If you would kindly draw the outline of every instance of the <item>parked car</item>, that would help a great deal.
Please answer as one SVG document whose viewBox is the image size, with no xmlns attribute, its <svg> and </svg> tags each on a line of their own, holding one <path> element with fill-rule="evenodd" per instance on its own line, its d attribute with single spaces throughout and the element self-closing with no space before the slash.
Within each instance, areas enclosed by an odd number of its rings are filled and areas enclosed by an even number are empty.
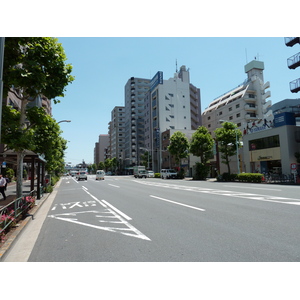
<svg viewBox="0 0 300 300">
<path fill-rule="evenodd" d="M 154 178 L 154 172 L 152 171 L 147 171 L 148 178 Z"/>
<path fill-rule="evenodd" d="M 161 178 L 164 179 L 172 179 L 170 178 L 174 179 L 177 178 L 177 172 L 173 169 L 162 169 L 161 172 Z"/>
<path fill-rule="evenodd" d="M 81 180 L 87 180 L 87 173 L 84 171 L 79 171 L 78 173 L 77 171 L 76 178 L 78 181 Z"/>
</svg>

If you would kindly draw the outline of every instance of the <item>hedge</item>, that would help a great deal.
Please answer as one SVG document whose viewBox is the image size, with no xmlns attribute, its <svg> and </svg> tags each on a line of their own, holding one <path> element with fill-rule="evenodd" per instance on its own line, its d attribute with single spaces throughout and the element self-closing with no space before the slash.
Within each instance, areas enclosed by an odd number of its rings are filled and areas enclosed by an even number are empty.
<svg viewBox="0 0 300 300">
<path fill-rule="evenodd" d="M 246 182 L 261 183 L 263 179 L 263 174 L 257 173 L 239 173 L 236 178 L 237 180 L 242 182 Z"/>
</svg>

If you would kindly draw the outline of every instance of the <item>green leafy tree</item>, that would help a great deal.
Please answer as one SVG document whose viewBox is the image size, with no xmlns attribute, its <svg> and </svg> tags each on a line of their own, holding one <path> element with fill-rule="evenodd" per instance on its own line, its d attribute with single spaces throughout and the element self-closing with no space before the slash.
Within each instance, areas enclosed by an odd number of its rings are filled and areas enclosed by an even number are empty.
<svg viewBox="0 0 300 300">
<path fill-rule="evenodd" d="M 218 142 L 219 152 L 221 152 L 222 163 L 226 164 L 228 168 L 228 172 L 229 176 L 231 174 L 230 165 L 230 157 L 236 154 L 236 142 L 238 142 L 238 147 L 242 146 L 241 145 L 239 141 L 242 136 L 242 132 L 238 129 L 237 130 L 237 125 L 231 122 L 227 122 L 222 123 L 222 127 L 218 128 L 214 131 L 217 142 Z"/>
<path fill-rule="evenodd" d="M 105 169 L 105 165 L 104 162 L 99 162 L 98 167 L 99 170 L 104 170 Z"/>
<path fill-rule="evenodd" d="M 105 172 L 108 172 L 106 171 L 111 170 L 112 166 L 112 159 L 108 158 L 104 161 L 105 168 Z"/>
<path fill-rule="evenodd" d="M 45 156 L 46 164 L 46 170 L 50 173 L 54 173 L 56 175 L 64 170 L 64 162 L 63 157 L 67 141 L 63 139 L 60 135 L 61 132 L 58 124 L 51 116 L 47 114 L 43 108 L 34 107 L 26 110 L 26 118 L 29 125 L 21 130 L 18 125 L 21 117 L 21 112 L 5 105 L 3 112 L 2 140 L 10 149 L 27 149 L 43 155 Z"/>
<path fill-rule="evenodd" d="M 150 164 L 152 160 L 150 153 L 147 151 L 145 151 L 140 157 L 140 163 L 141 161 L 140 165 L 145 166 L 146 170 L 149 167 L 150 169 Z M 149 161 L 149 165 L 148 164 Z"/>
<path fill-rule="evenodd" d="M 22 183 L 23 163 L 24 153 L 26 149 L 31 149 L 34 133 L 26 119 L 26 109 L 28 104 L 37 98 L 43 96 L 53 100 L 54 103 L 60 102 L 55 97 L 63 97 L 65 92 L 65 87 L 75 79 L 71 74 L 72 68 L 71 64 L 66 64 L 67 59 L 63 48 L 57 39 L 49 37 L 13 37 L 5 39 L 3 77 L 3 92 L 5 96 L 10 92 L 14 94 L 21 102 L 20 116 L 16 113 L 15 118 L 19 120 L 18 126 L 18 130 L 15 130 L 16 135 L 13 142 L 10 143 L 10 148 L 15 150 L 17 155 L 17 197 L 22 196 Z"/>
<path fill-rule="evenodd" d="M 214 141 L 206 127 L 202 126 L 199 126 L 192 136 L 192 138 L 190 144 L 190 152 L 194 155 L 200 157 L 200 161 L 196 166 L 196 174 L 195 179 L 202 179 L 200 180 L 206 179 L 207 176 L 209 171 L 209 167 L 208 162 L 209 160 L 212 156 L 212 152 Z"/>
<path fill-rule="evenodd" d="M 168 146 L 168 150 L 172 156 L 173 155 L 175 157 L 175 161 L 178 165 L 179 168 L 180 166 L 180 161 L 183 157 L 184 158 L 188 157 L 189 153 L 189 142 L 187 138 L 184 133 L 180 132 L 181 131 L 177 131 L 171 136 L 170 141 L 170 145 Z"/>
</svg>

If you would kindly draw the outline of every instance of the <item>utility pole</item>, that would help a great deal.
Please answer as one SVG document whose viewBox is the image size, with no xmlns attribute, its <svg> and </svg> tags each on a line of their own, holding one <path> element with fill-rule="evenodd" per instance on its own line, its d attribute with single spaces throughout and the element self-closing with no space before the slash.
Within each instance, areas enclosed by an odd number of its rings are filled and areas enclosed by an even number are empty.
<svg viewBox="0 0 300 300">
<path fill-rule="evenodd" d="M 3 93 L 3 74 L 4 56 L 4 49 L 5 37 L 0 37 L 0 140 L 1 142 L 1 137 L 2 119 L 2 111 Z"/>
</svg>

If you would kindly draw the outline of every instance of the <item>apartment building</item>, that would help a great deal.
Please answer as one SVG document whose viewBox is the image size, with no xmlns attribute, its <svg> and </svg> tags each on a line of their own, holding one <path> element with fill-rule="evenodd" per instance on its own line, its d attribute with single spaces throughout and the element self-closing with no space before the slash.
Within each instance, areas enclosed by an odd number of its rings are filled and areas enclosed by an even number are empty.
<svg viewBox="0 0 300 300">
<path fill-rule="evenodd" d="M 127 82 L 125 86 L 125 136 L 124 151 L 122 152 L 122 156 L 124 165 L 127 169 L 135 165 L 139 164 L 138 156 L 140 149 L 144 147 L 144 107 L 144 98 L 150 87 L 150 79 L 131 77 Z"/>
<path fill-rule="evenodd" d="M 262 125 L 272 122 L 273 117 L 272 112 L 267 109 L 271 107 L 271 100 L 266 101 L 271 95 L 271 91 L 266 91 L 270 86 L 269 81 L 264 82 L 263 69 L 264 71 L 264 63 L 257 60 L 253 60 L 244 66 L 244 70 L 247 75 L 247 77 L 245 81 L 212 101 L 208 108 L 205 109 L 202 115 L 202 124 L 207 127 L 213 137 L 214 135 L 214 129 L 221 127 L 222 121 L 229 121 L 235 123 L 242 132 L 246 133 Z M 213 169 L 218 169 L 221 173 L 227 170 L 224 165 L 217 165 L 217 158 L 211 161 Z M 236 172 L 243 171 L 243 165 L 241 161 L 240 165 L 240 170 L 237 169 L 237 164 L 236 157 L 232 157 L 232 172 Z M 242 150 L 240 150 L 239 155 L 242 156 Z"/>
<path fill-rule="evenodd" d="M 287 59 L 287 64 L 289 69 L 293 69 L 293 70 L 300 66 L 300 52 Z M 286 46 L 291 47 L 292 47 L 298 43 L 299 45 L 300 43 L 300 37 L 285 37 L 285 42 Z M 299 78 L 290 82 L 290 89 L 292 93 L 296 93 L 300 91 L 300 78 Z"/>
<path fill-rule="evenodd" d="M 123 152 L 125 148 L 125 107 L 123 106 L 116 106 L 111 112 L 111 121 L 109 125 L 109 135 L 110 145 L 109 149 L 110 155 L 113 159 L 115 157 L 118 159 L 123 160 L 124 158 L 124 154 Z"/>
<path fill-rule="evenodd" d="M 99 164 L 99 162 L 104 162 L 109 156 L 109 152 L 108 152 L 110 140 L 109 139 L 109 134 L 100 134 L 97 143 L 95 143 L 94 154 L 94 162 L 95 164 Z"/>
<path fill-rule="evenodd" d="M 163 72 L 159 71 L 152 79 L 150 89 L 145 98 L 145 110 L 144 114 L 145 134 L 145 150 L 151 152 L 152 162 L 152 167 L 155 172 L 159 172 L 162 166 L 163 154 L 161 153 L 167 151 L 162 149 L 162 133 L 168 130 L 195 130 L 201 125 L 200 89 L 191 84 L 190 81 L 189 70 L 187 70 L 185 66 L 181 66 L 180 71 L 175 73 L 173 77 L 166 80 L 163 79 Z"/>
</svg>

